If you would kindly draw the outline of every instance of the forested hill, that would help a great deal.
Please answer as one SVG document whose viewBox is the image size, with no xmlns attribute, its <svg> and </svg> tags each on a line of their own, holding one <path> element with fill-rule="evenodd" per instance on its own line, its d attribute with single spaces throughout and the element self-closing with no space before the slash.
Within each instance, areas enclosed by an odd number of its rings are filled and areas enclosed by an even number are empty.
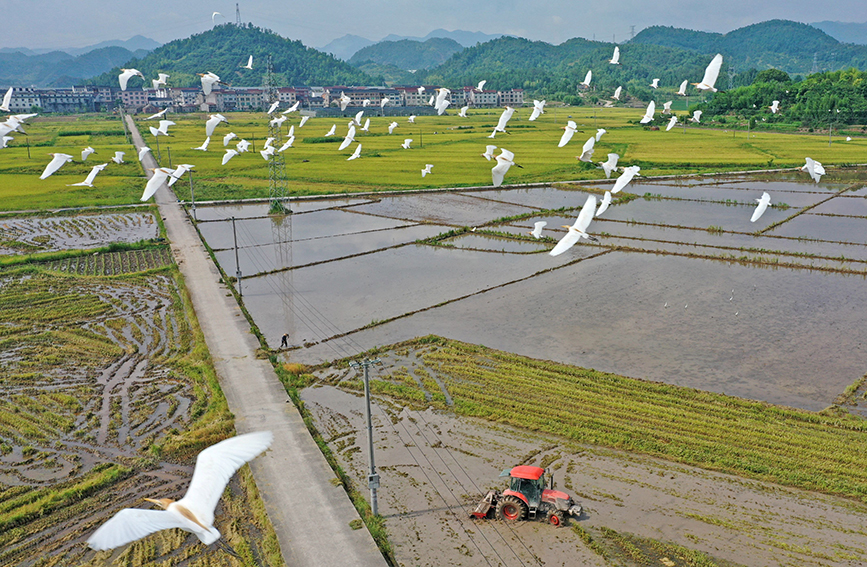
<svg viewBox="0 0 867 567">
<path fill-rule="evenodd" d="M 381 79 L 372 77 L 329 55 L 305 46 L 301 42 L 284 38 L 273 32 L 249 25 L 224 24 L 185 39 L 175 40 L 160 47 L 141 59 L 133 59 L 125 63 L 123 67 L 139 69 L 149 80 L 161 72 L 169 74 L 171 86 L 195 86 L 200 84 L 197 73 L 213 72 L 220 76 L 222 80 L 236 86 L 262 86 L 267 59 L 271 55 L 275 81 L 278 86 L 312 85 L 373 85 L 381 83 Z M 120 69 L 116 69 L 88 80 L 89 84 L 116 85 Z M 142 79 L 134 77 L 129 83 L 132 88 L 140 87 Z M 250 55 L 254 56 L 252 70 L 242 68 L 247 62 Z"/>
<path fill-rule="evenodd" d="M 18 52 L 10 52 L 0 53 L 0 86 L 11 86 L 68 87 L 82 82 L 86 78 L 123 64 L 137 54 L 143 56 L 148 52 L 141 50 L 134 53 L 122 47 L 112 46 L 92 50 L 76 57 L 60 51 L 54 51 L 37 55 L 28 55 Z"/>
<path fill-rule="evenodd" d="M 351 65 L 358 66 L 367 62 L 383 65 L 393 65 L 406 71 L 433 68 L 443 63 L 453 54 L 463 50 L 463 46 L 453 39 L 445 38 L 432 38 L 422 42 L 412 40 L 384 41 L 365 47 L 356 52 L 348 61 Z"/>
<path fill-rule="evenodd" d="M 655 45 L 688 50 L 705 54 L 723 53 L 738 72 L 753 68 L 760 71 L 769 68 L 777 68 L 791 74 L 807 74 L 813 71 L 814 60 L 818 71 L 836 70 L 852 67 L 867 69 L 867 46 L 841 43 L 821 30 L 805 24 L 784 20 L 773 20 L 736 29 L 726 34 L 711 33 L 660 26 L 654 26 L 643 30 L 632 39 L 629 44 Z"/>
</svg>

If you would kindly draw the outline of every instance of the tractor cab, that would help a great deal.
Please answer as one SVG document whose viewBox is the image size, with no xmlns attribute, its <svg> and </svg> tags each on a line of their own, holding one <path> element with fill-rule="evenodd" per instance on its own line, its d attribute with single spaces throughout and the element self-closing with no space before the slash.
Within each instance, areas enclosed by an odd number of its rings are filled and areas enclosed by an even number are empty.
<svg viewBox="0 0 867 567">
<path fill-rule="evenodd" d="M 504 495 L 512 494 L 521 498 L 531 509 L 538 508 L 545 488 L 544 469 L 533 466 L 519 466 L 505 470 L 500 473 L 500 477 L 510 477 L 509 488 L 504 491 Z"/>
</svg>

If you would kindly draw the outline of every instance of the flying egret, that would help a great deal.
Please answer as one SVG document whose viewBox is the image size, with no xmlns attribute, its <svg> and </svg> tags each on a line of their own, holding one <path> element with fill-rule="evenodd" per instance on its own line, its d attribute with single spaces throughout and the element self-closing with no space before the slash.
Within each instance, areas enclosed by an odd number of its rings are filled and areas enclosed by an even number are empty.
<svg viewBox="0 0 867 567">
<path fill-rule="evenodd" d="M 654 119 L 655 107 L 655 101 L 650 101 L 643 117 L 641 118 L 640 123 L 643 124 L 650 122 Z"/>
<path fill-rule="evenodd" d="M 273 156 L 276 151 L 276 149 L 272 146 L 268 145 L 262 150 L 260 150 L 260 154 L 261 154 L 263 159 L 267 161 L 272 156 Z"/>
<path fill-rule="evenodd" d="M 779 110 L 779 102 L 778 100 L 774 100 L 773 99 L 772 104 L 769 108 L 771 110 L 772 114 L 776 114 Z"/>
<path fill-rule="evenodd" d="M 159 125 L 158 129 L 162 135 L 168 135 L 168 128 L 176 124 L 174 121 L 164 119 L 159 121 Z M 217 115 L 220 116 L 222 115 Z"/>
<path fill-rule="evenodd" d="M 538 221 L 534 223 L 534 229 L 528 233 L 538 239 L 542 236 L 541 235 L 542 229 L 547 225 L 547 221 Z"/>
<path fill-rule="evenodd" d="M 228 123 L 227 119 L 221 114 L 210 115 L 210 118 L 206 121 L 205 125 L 206 129 L 206 136 L 209 137 L 213 135 L 215 129 L 220 122 L 224 122 Z"/>
<path fill-rule="evenodd" d="M 447 98 L 451 93 L 450 89 L 445 88 L 437 89 L 437 93 L 435 101 L 434 106 L 437 111 L 438 115 L 442 115 L 451 103 L 451 101 Z"/>
<path fill-rule="evenodd" d="M 808 172 L 813 180 L 817 183 L 819 183 L 821 176 L 825 174 L 825 170 L 821 163 L 812 159 L 808 157 L 806 159 L 806 163 L 801 169 Z"/>
<path fill-rule="evenodd" d="M 469 108 L 468 104 L 467 106 L 462 107 L 458 115 L 460 117 L 467 118 L 467 112 Z"/>
<path fill-rule="evenodd" d="M 287 109 L 281 112 L 281 114 L 288 114 L 297 111 L 300 104 L 300 100 L 296 100 L 296 102 L 291 106 Z"/>
<path fill-rule="evenodd" d="M 147 183 L 143 192 L 141 199 L 142 202 L 147 201 L 165 182 L 173 170 L 166 168 L 157 168 L 152 169 L 153 173 L 152 177 Z"/>
<path fill-rule="evenodd" d="M 150 120 L 158 118 L 162 118 L 166 113 L 168 110 L 168 106 L 161 111 L 146 118 L 143 119 L 146 120 Z"/>
<path fill-rule="evenodd" d="M 143 146 L 139 151 L 138 156 L 139 162 L 143 161 L 144 157 L 151 151 L 149 147 L 145 146 Z"/>
<path fill-rule="evenodd" d="M 584 144 L 582 150 L 582 154 L 576 158 L 581 161 L 586 162 L 590 162 L 592 158 L 594 151 L 595 141 L 595 137 L 591 136 Z"/>
<path fill-rule="evenodd" d="M 304 126 L 304 125 L 310 118 L 310 116 L 302 116 L 298 127 L 300 128 Z"/>
<path fill-rule="evenodd" d="M 571 139 L 577 129 L 577 125 L 574 121 L 570 120 L 567 122 L 567 126 L 563 127 L 564 131 L 558 144 L 558 147 L 564 147 Z"/>
<path fill-rule="evenodd" d="M 352 142 L 356 141 L 354 137 L 356 133 L 355 125 L 351 123 L 348 128 L 348 131 L 344 139 L 337 150 L 341 151 L 348 147 Z"/>
<path fill-rule="evenodd" d="M 234 132 L 230 132 L 224 136 L 223 139 L 224 147 L 228 145 L 229 142 L 233 139 L 237 137 L 237 136 Z"/>
<path fill-rule="evenodd" d="M 668 101 L 663 103 L 663 108 L 662 113 L 665 114 L 670 114 L 671 112 L 671 106 L 673 102 L 674 101 Z"/>
<path fill-rule="evenodd" d="M 659 78 L 654 78 L 649 86 L 652 88 L 657 89 L 659 85 Z"/>
<path fill-rule="evenodd" d="M 68 186 L 82 186 L 93 187 L 93 182 L 97 174 L 104 169 L 108 164 L 104 162 L 103 164 L 95 165 L 91 170 L 84 181 L 79 183 L 75 183 Z"/>
<path fill-rule="evenodd" d="M 476 88 L 477 91 L 482 92 L 487 81 L 485 80 L 483 80 L 479 82 Z"/>
<path fill-rule="evenodd" d="M 413 139 L 409 139 L 409 138 L 404 140 L 403 144 L 401 144 L 401 147 L 404 149 L 410 149 L 410 144 L 412 143 Z"/>
<path fill-rule="evenodd" d="M 612 196 L 610 191 L 606 191 L 600 204 L 595 214 L 595 217 L 599 217 L 603 213 L 606 211 L 612 200 Z"/>
<path fill-rule="evenodd" d="M 62 153 L 51 153 L 52 159 L 46 167 L 42 174 L 40 175 L 40 179 L 45 179 L 50 176 L 62 167 L 66 163 L 72 161 L 72 156 Z"/>
<path fill-rule="evenodd" d="M 411 123 L 415 123 L 415 120 L 416 116 L 414 115 L 410 115 L 408 118 L 408 122 Z"/>
<path fill-rule="evenodd" d="M 670 119 L 668 124 L 666 127 L 666 131 L 667 131 L 671 130 L 678 120 L 677 115 L 673 115 Z"/>
<path fill-rule="evenodd" d="M 327 137 L 334 136 L 336 131 L 336 125 L 335 123 L 325 135 Z"/>
<path fill-rule="evenodd" d="M 347 158 L 347 162 L 348 161 L 354 160 L 360 157 L 361 150 L 363 145 L 359 143 L 354 152 L 351 156 Z"/>
<path fill-rule="evenodd" d="M 582 238 L 597 240 L 588 234 L 586 230 L 593 218 L 596 210 L 596 197 L 593 195 L 589 195 L 576 220 L 572 226 L 564 225 L 567 229 L 567 233 L 549 253 L 552 256 L 557 256 L 565 252 L 575 244 Z"/>
<path fill-rule="evenodd" d="M 288 118 L 287 116 L 283 115 L 274 118 L 269 121 L 269 126 L 278 128 L 282 126 L 282 125 Z"/>
<path fill-rule="evenodd" d="M 225 150 L 226 152 L 223 157 L 222 160 L 222 165 L 226 165 L 231 159 L 239 154 L 240 153 L 236 150 L 230 148 Z"/>
<path fill-rule="evenodd" d="M 3 98 L 2 104 L 0 104 L 0 111 L 7 112 L 11 112 L 9 105 L 10 105 L 14 87 L 10 87 L 5 94 Z"/>
<path fill-rule="evenodd" d="M 244 139 L 241 139 L 240 141 L 236 143 L 236 149 L 239 153 L 243 153 L 249 151 L 250 142 Z"/>
<path fill-rule="evenodd" d="M 701 82 L 692 84 L 699 90 L 708 90 L 712 92 L 717 92 L 717 90 L 714 86 L 719 74 L 723 60 L 723 56 L 717 53 L 707 67 L 703 78 Z"/>
<path fill-rule="evenodd" d="M 613 153 L 609 153 L 607 161 L 603 162 L 600 162 L 600 166 L 604 171 L 606 175 L 606 178 L 610 178 L 611 173 L 616 169 L 619 158 L 619 154 Z"/>
<path fill-rule="evenodd" d="M 364 111 L 365 110 L 360 110 L 362 111 L 357 112 L 352 121 L 356 126 L 361 127 L 361 118 L 363 117 Z"/>
<path fill-rule="evenodd" d="M 144 500 L 159 505 L 164 510 L 150 510 L 130 508 L 122 510 L 99 528 L 87 541 L 91 548 L 100 551 L 119 547 L 163 529 L 177 528 L 195 534 L 202 543 L 209 545 L 219 540 L 222 534 L 213 526 L 215 508 L 229 480 L 239 468 L 269 448 L 273 440 L 273 434 L 268 431 L 235 436 L 208 447 L 199 454 L 189 487 L 184 497 L 177 502 L 167 498 Z"/>
<path fill-rule="evenodd" d="M 210 142 L 210 137 L 207 137 L 203 144 L 198 147 L 192 148 L 191 147 L 192 150 L 207 151 L 208 146 Z"/>
<path fill-rule="evenodd" d="M 620 98 L 622 90 L 622 86 L 618 86 L 615 90 L 614 94 L 612 98 L 617 99 L 615 100 L 620 100 Z"/>
<path fill-rule="evenodd" d="M 487 159 L 489 161 L 491 161 L 494 157 L 494 152 L 497 148 L 497 146 L 493 145 L 486 145 L 486 151 L 482 154 L 481 155 Z"/>
<path fill-rule="evenodd" d="M 592 70 L 588 70 L 587 75 L 586 73 L 585 78 L 580 84 L 585 86 L 585 87 L 589 89 L 592 78 Z"/>
<path fill-rule="evenodd" d="M 534 107 L 530 117 L 527 119 L 530 121 L 535 121 L 540 115 L 544 113 L 544 108 L 546 101 L 533 100 Z"/>
<path fill-rule="evenodd" d="M 505 129 L 508 122 L 511 118 L 515 111 L 513 107 L 506 106 L 498 121 L 498 123 L 493 132 L 488 138 L 493 138 L 497 132 L 501 132 L 506 133 Z"/>
<path fill-rule="evenodd" d="M 294 136 L 290 136 L 287 140 L 276 152 L 280 153 L 291 147 L 294 142 L 295 138 Z"/>
<path fill-rule="evenodd" d="M 770 203 L 770 197 L 767 192 L 763 192 L 761 198 L 755 199 L 758 203 L 756 210 L 753 213 L 750 220 L 752 222 L 756 222 L 760 218 L 767 208 Z"/>
<path fill-rule="evenodd" d="M 640 168 L 639 166 L 632 166 L 624 168 L 623 173 L 619 176 L 611 190 L 611 194 L 615 194 L 622 190 L 635 176 L 639 174 Z"/>
<path fill-rule="evenodd" d="M 398 123 L 397 122 L 393 122 L 388 126 L 388 130 L 389 134 L 392 134 L 394 129 L 398 126 Z"/>
<path fill-rule="evenodd" d="M 503 148 L 500 148 L 501 153 L 495 157 L 497 164 L 492 170 L 492 176 L 493 186 L 497 187 L 501 185 L 505 175 L 511 166 L 514 165 L 521 168 L 524 168 L 514 162 L 514 153 Z"/>
<path fill-rule="evenodd" d="M 125 152 L 121 151 L 116 151 L 114 156 L 110 159 L 117 164 L 123 164 L 124 162 L 123 158 L 125 154 Z"/>
<path fill-rule="evenodd" d="M 385 105 L 386 106 L 390 99 L 387 97 L 383 97 L 380 102 L 380 105 L 381 109 L 384 109 Z"/>
<path fill-rule="evenodd" d="M 703 111 L 699 110 L 695 110 L 697 111 L 694 111 L 693 115 L 690 119 L 691 122 L 700 123 L 700 119 Z"/>
<path fill-rule="evenodd" d="M 195 166 L 191 164 L 180 164 L 170 175 L 168 179 L 168 186 L 170 187 L 182 177 L 184 173 L 194 168 Z"/>
<path fill-rule="evenodd" d="M 619 61 L 620 55 L 620 51 L 618 46 L 615 46 L 612 58 L 609 61 L 610 64 L 620 64 Z"/>
<path fill-rule="evenodd" d="M 0 137 L 0 149 L 8 147 L 7 146 L 8 142 L 13 141 L 14 137 L 4 135 L 4 136 Z"/>
<path fill-rule="evenodd" d="M 207 96 L 212 92 L 213 86 L 217 83 L 221 82 L 219 76 L 211 72 L 202 74 L 202 73 L 197 74 L 201 77 L 201 82 L 204 94 Z"/>
<path fill-rule="evenodd" d="M 361 127 L 361 131 L 368 132 L 369 132 L 370 120 L 370 118 L 367 118 L 362 128 Z"/>
<path fill-rule="evenodd" d="M 95 153 L 95 151 L 92 147 L 88 146 L 81 152 L 81 160 L 82 162 L 86 161 L 89 156 L 94 153 Z"/>
<path fill-rule="evenodd" d="M 215 17 L 218 15 L 222 17 L 223 16 L 220 12 L 216 11 L 212 13 L 212 25 L 215 21 Z"/>
<path fill-rule="evenodd" d="M 429 106 L 434 106 L 436 98 L 436 94 L 432 95 L 431 96 L 428 103 Z"/>
<path fill-rule="evenodd" d="M 596 133 L 595 136 L 595 141 L 599 143 L 599 141 L 603 135 L 607 133 L 607 130 L 603 129 L 604 128 L 599 128 Z"/>
<path fill-rule="evenodd" d="M 253 57 L 251 54 L 248 59 L 248 61 L 246 65 L 243 65 L 240 67 L 245 68 L 251 70 L 252 70 L 252 67 Z"/>
<path fill-rule="evenodd" d="M 678 90 L 675 94 L 682 96 L 687 96 L 687 94 L 686 89 L 688 84 L 688 80 L 684 80 L 681 84 Z"/>
<path fill-rule="evenodd" d="M 348 105 L 351 101 L 351 98 L 346 95 L 345 93 L 341 92 L 340 98 L 334 101 L 339 105 L 341 111 L 345 111 Z"/>
<path fill-rule="evenodd" d="M 269 108 L 266 114 L 271 115 L 278 107 L 281 101 L 277 100 L 272 103 Z"/>
<path fill-rule="evenodd" d="M 418 87 L 417 88 L 417 93 L 420 94 L 424 93 L 426 89 L 424 86 L 420 86 Z"/>
<path fill-rule="evenodd" d="M 366 108 L 367 107 L 371 105 L 373 103 L 369 100 L 371 99 L 364 99 L 362 103 L 362 106 Z"/>
<path fill-rule="evenodd" d="M 122 91 L 126 90 L 129 79 L 135 76 L 142 77 L 140 78 L 144 79 L 144 75 L 136 69 L 128 69 L 122 68 L 121 73 L 118 77 L 120 86 Z"/>
<path fill-rule="evenodd" d="M 421 174 L 423 178 L 428 174 L 432 173 L 432 168 L 435 165 L 431 164 L 426 164 L 425 168 L 421 170 Z"/>
</svg>

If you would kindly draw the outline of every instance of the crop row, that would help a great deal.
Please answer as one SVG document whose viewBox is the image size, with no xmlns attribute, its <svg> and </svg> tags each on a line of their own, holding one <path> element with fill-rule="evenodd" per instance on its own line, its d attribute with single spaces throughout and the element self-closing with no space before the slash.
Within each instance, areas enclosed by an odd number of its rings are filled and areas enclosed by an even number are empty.
<svg viewBox="0 0 867 567">
<path fill-rule="evenodd" d="M 45 264 L 48 269 L 72 274 L 92 276 L 108 276 L 134 273 L 152 269 L 161 268 L 172 264 L 172 258 L 170 250 L 166 247 L 131 250 L 65 258 Z"/>
</svg>

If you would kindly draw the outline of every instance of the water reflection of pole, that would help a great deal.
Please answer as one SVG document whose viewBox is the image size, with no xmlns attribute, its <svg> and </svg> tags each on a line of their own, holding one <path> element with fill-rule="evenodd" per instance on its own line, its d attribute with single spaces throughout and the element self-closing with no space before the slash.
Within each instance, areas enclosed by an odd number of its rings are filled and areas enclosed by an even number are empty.
<svg viewBox="0 0 867 567">
<path fill-rule="evenodd" d="M 377 489 L 379 488 L 379 477 L 376 472 L 375 463 L 370 400 L 370 390 L 368 369 L 371 364 L 379 363 L 381 359 L 377 359 L 372 360 L 364 359 L 361 363 L 353 362 L 349 364 L 354 368 L 363 367 L 364 373 L 364 381 L 368 440 L 369 456 L 369 466 L 368 485 L 370 490 L 371 500 L 371 508 L 374 516 L 378 515 Z"/>
<path fill-rule="evenodd" d="M 241 273 L 239 265 L 237 239 L 235 221 L 235 216 L 231 217 L 233 231 L 234 249 L 235 253 L 236 271 L 236 277 L 238 288 L 237 286 L 239 297 L 243 297 L 242 295 L 241 280 Z"/>
<path fill-rule="evenodd" d="M 193 175 L 192 170 L 189 170 L 190 187 L 191 201 L 191 207 L 193 219 L 197 222 L 196 211 L 195 199 L 194 194 Z"/>
</svg>

